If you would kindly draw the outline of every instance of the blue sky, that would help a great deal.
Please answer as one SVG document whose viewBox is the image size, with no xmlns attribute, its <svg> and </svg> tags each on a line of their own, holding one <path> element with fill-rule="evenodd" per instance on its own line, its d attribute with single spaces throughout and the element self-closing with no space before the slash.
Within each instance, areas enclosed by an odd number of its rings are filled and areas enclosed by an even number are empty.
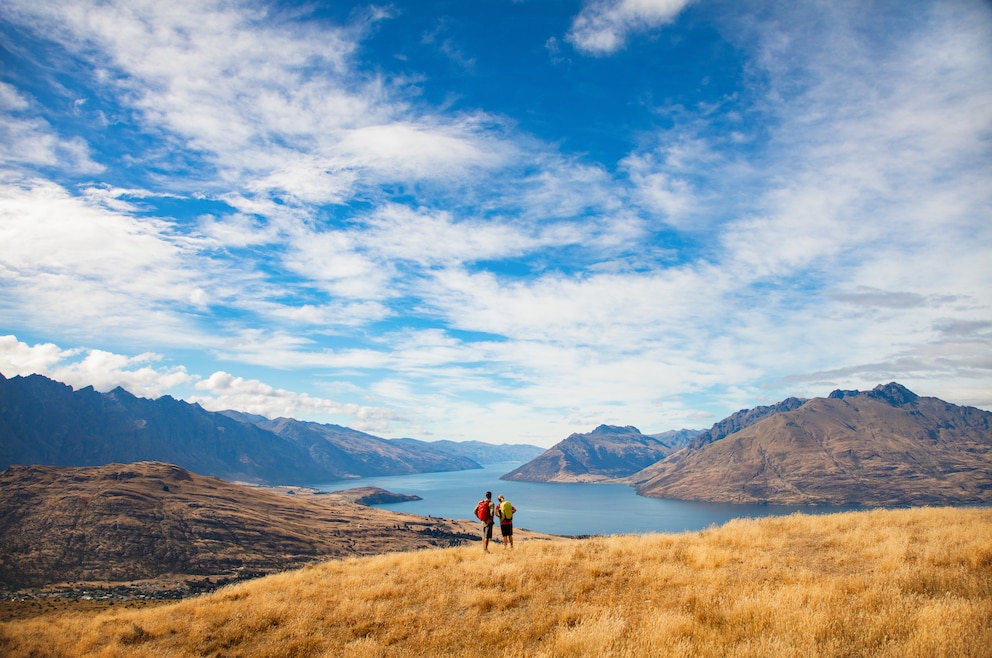
<svg viewBox="0 0 992 658">
<path fill-rule="evenodd" d="M 603 423 L 635 426 L 645 432 L 708 426 L 740 408 L 897 381 L 919 393 L 992 410 L 992 6 L 980 0 L 913 2 L 415 0 L 373 4 L 330 2 L 4 0 L 0 15 L 0 370 L 6 377 L 37 372 L 76 386 L 123 387 L 147 398 L 169 394 L 204 406 L 338 423 L 383 436 L 550 444 Z"/>
</svg>

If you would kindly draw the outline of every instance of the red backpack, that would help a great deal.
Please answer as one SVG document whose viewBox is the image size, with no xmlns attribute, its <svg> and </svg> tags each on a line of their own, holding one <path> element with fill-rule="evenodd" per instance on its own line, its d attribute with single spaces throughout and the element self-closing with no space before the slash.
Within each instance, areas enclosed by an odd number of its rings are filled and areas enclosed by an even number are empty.
<svg viewBox="0 0 992 658">
<path fill-rule="evenodd" d="M 479 520 L 487 523 L 492 521 L 491 506 L 489 501 L 484 499 L 479 501 L 476 507 L 475 513 Z"/>
</svg>

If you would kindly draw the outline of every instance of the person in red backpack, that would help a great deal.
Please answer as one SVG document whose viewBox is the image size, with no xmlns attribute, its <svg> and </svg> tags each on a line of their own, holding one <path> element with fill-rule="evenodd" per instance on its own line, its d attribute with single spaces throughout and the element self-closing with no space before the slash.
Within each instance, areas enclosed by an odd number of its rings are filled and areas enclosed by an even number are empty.
<svg viewBox="0 0 992 658">
<path fill-rule="evenodd" d="M 492 537 L 494 522 L 495 506 L 492 500 L 492 495 L 490 491 L 487 491 L 484 499 L 477 503 L 475 512 L 476 516 L 483 524 L 482 536 L 483 542 L 483 547 L 486 552 L 489 552 L 488 545 Z"/>
</svg>

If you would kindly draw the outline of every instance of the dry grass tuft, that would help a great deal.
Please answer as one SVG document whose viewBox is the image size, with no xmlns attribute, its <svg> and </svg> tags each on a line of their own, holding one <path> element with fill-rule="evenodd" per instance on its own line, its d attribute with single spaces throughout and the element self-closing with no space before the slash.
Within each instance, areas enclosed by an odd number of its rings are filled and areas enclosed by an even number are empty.
<svg viewBox="0 0 992 658">
<path fill-rule="evenodd" d="M 637 656 L 992 656 L 992 509 L 918 509 L 739 520 L 703 532 L 677 535 L 620 536 L 556 542 L 521 542 L 516 549 L 484 554 L 478 546 L 431 550 L 334 561 L 222 589 L 211 595 L 157 608 L 45 616 L 0 624 L 0 654 L 42 656 L 339 656 L 356 658 L 433 655 L 522 657 Z"/>
</svg>

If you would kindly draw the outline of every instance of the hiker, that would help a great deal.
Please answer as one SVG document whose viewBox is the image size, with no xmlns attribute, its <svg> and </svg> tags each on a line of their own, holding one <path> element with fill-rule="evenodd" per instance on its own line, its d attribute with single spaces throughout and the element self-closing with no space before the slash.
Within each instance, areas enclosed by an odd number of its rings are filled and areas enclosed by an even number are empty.
<svg viewBox="0 0 992 658">
<path fill-rule="evenodd" d="M 496 513 L 500 521 L 502 539 L 505 549 L 508 543 L 511 550 L 513 547 L 513 526 L 512 519 L 514 514 L 517 510 L 501 493 L 498 497 L 499 504 L 497 507 Z"/>
<path fill-rule="evenodd" d="M 485 493 L 485 498 L 477 503 L 475 512 L 476 516 L 483 524 L 482 535 L 484 552 L 489 552 L 488 546 L 489 542 L 492 538 L 495 512 L 495 506 L 492 500 L 492 495 L 490 490 Z"/>
</svg>

